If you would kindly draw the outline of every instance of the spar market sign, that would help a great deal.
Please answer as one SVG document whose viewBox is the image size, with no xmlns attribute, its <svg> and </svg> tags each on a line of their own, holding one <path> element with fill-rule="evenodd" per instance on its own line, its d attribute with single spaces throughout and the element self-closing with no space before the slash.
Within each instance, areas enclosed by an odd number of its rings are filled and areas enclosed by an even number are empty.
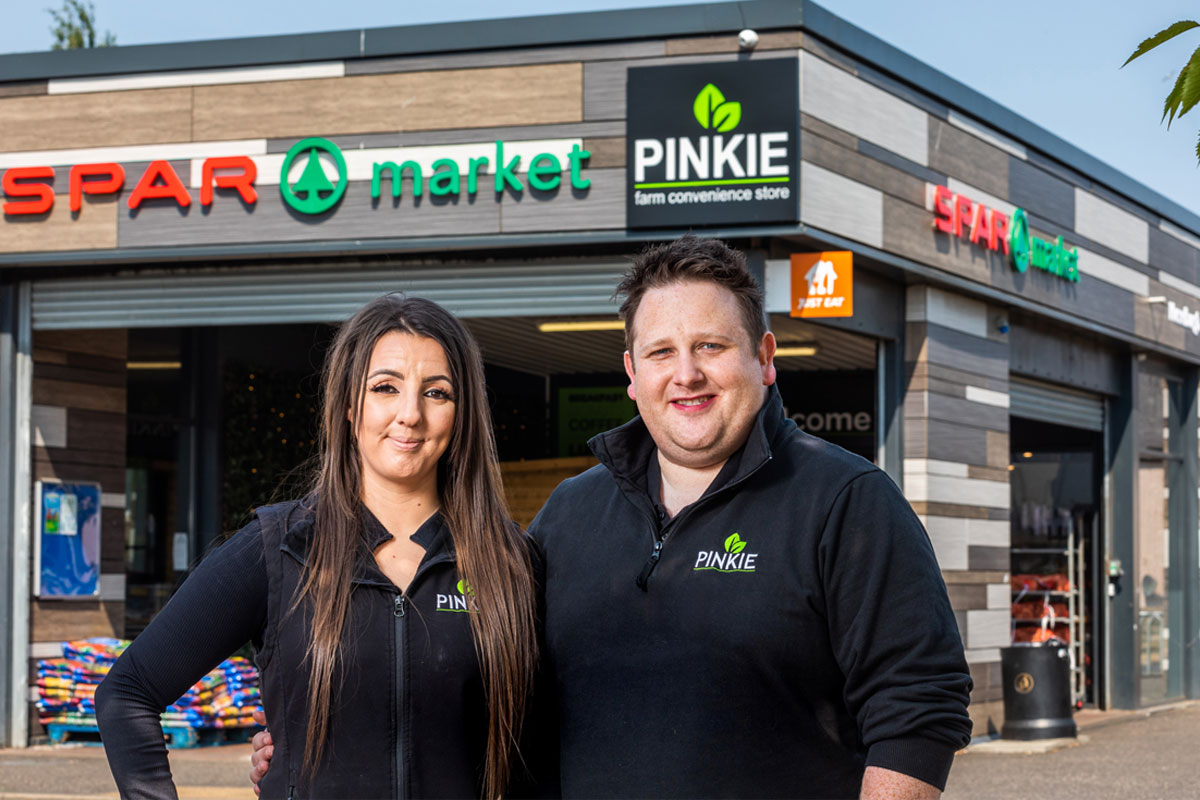
<svg viewBox="0 0 1200 800">
<path fill-rule="evenodd" d="M 934 227 L 938 230 L 994 252 L 1003 252 L 1015 270 L 1024 273 L 1032 266 L 1070 282 L 1078 282 L 1080 278 L 1078 267 L 1078 250 L 1068 250 L 1060 236 L 1053 243 L 1031 235 L 1026 211 L 1016 208 L 1011 217 L 972 200 L 965 195 L 952 192 L 947 186 L 926 183 L 926 208 L 935 214 Z"/>
<path fill-rule="evenodd" d="M 389 184 L 392 198 L 400 197 L 406 180 L 414 197 L 420 197 L 425 191 L 434 196 L 472 195 L 491 186 L 498 195 L 506 191 L 521 193 L 528 188 L 551 192 L 567 181 L 573 189 L 585 190 L 591 181 L 582 174 L 591 155 L 576 143 L 566 153 L 536 152 L 522 166 L 522 156 L 512 152 L 517 145 L 494 141 L 494 150 L 487 146 L 487 156 L 477 146 L 467 158 L 406 159 L 374 161 L 370 167 L 370 198 L 375 201 L 383 195 L 385 182 Z M 297 213 L 316 216 L 328 212 L 341 202 L 352 175 L 342 150 L 327 138 L 309 137 L 294 144 L 281 161 L 278 183 L 281 199 Z M 56 202 L 55 171 L 51 166 L 24 166 L 7 169 L 0 180 L 0 187 L 7 199 L 1 208 L 6 216 L 42 215 L 50 212 Z M 258 163 L 251 156 L 222 156 L 203 159 L 200 165 L 199 202 L 203 207 L 214 203 L 215 189 L 232 190 L 250 207 L 259 202 Z M 136 210 L 149 200 L 166 200 L 184 209 L 192 204 L 192 195 L 169 160 L 153 160 L 143 169 L 125 201 L 130 210 Z M 115 195 L 123 190 L 130 176 L 119 162 L 73 164 L 68 171 L 68 204 L 71 212 L 81 212 L 84 196 Z"/>
<path fill-rule="evenodd" d="M 629 228 L 697 226 L 734 223 L 793 222 L 798 219 L 797 165 L 798 73 L 794 59 L 771 59 L 760 61 L 634 68 L 627 70 L 627 224 Z"/>
</svg>

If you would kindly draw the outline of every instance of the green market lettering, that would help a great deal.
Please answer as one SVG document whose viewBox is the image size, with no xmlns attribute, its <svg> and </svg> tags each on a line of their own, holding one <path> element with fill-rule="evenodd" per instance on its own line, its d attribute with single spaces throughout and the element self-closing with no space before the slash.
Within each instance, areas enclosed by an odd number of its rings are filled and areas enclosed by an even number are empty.
<svg viewBox="0 0 1200 800">
<path fill-rule="evenodd" d="M 1011 219 L 1003 213 L 980 204 L 961 194 L 954 193 L 946 186 L 927 184 L 926 190 L 927 208 L 935 214 L 934 226 L 938 230 L 995 252 L 1003 251 L 1016 271 L 1024 273 L 1032 266 L 1070 282 L 1080 281 L 1077 249 L 1067 249 L 1060 235 L 1053 243 L 1031 235 L 1027 214 L 1022 208 L 1014 209 Z"/>
<path fill-rule="evenodd" d="M 470 158 L 465 166 L 448 157 L 432 161 L 428 184 L 430 194 L 437 196 L 456 195 L 461 192 L 461 179 L 465 174 L 467 194 L 474 195 L 478 191 L 481 174 L 487 174 L 491 165 L 488 157 Z M 398 164 L 390 161 L 373 163 L 371 186 L 371 198 L 378 199 L 382 194 L 382 184 L 385 178 L 390 182 L 392 198 L 401 197 L 403 176 L 411 178 L 413 196 L 421 196 L 424 179 L 421 164 L 409 160 Z M 562 160 L 554 153 L 539 153 L 531 158 L 525 174 L 531 188 L 543 191 L 552 191 L 560 186 L 564 169 Z M 517 171 L 521 156 L 505 157 L 504 141 L 496 141 L 492 186 L 497 194 L 509 189 L 521 193 L 525 188 Z M 583 178 L 584 161 L 590 158 L 590 152 L 575 144 L 564 156 L 569 168 L 569 178 L 572 188 L 581 190 L 590 187 L 590 179 Z"/>
</svg>

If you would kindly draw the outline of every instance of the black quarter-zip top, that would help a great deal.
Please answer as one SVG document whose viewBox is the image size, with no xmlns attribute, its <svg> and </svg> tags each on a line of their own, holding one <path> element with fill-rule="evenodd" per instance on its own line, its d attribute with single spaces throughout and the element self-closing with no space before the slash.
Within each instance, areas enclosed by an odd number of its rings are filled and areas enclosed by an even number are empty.
<svg viewBox="0 0 1200 800">
<path fill-rule="evenodd" d="M 546 654 L 555 675 L 561 723 L 561 784 L 564 797 L 857 797 L 866 765 L 876 765 L 943 786 L 955 750 L 968 742 L 972 724 L 965 711 L 971 683 L 954 617 L 931 545 L 915 514 L 891 480 L 871 463 L 796 429 L 772 386 L 743 447 L 731 457 L 701 497 L 669 519 L 659 510 L 655 444 L 640 417 L 589 442 L 601 465 L 560 484 L 529 529 L 546 556 Z"/>
</svg>

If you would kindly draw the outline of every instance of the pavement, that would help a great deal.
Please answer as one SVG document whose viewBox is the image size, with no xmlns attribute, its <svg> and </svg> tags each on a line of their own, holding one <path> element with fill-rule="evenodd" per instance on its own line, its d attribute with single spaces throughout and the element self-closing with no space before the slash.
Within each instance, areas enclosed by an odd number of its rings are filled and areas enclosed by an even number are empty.
<svg viewBox="0 0 1200 800">
<path fill-rule="evenodd" d="M 1080 739 L 1030 743 L 978 741 L 957 756 L 944 796 L 945 800 L 1157 800 L 1200 798 L 1200 771 L 1196 747 L 1200 739 L 1200 703 L 1187 703 L 1150 712 L 1084 712 L 1078 715 Z M 0 800 L 119 800 L 102 748 L 66 745 L 0 751 Z M 254 800 L 247 778 L 250 748 L 249 744 L 170 750 L 171 765 L 181 800 Z"/>
<path fill-rule="evenodd" d="M 0 800 L 120 800 L 102 746 L 69 745 L 46 745 L 20 749 L 0 750 Z M 250 744 L 219 746 L 169 750 L 169 757 L 180 800 L 254 800 L 255 796 L 248 780 Z"/>
</svg>

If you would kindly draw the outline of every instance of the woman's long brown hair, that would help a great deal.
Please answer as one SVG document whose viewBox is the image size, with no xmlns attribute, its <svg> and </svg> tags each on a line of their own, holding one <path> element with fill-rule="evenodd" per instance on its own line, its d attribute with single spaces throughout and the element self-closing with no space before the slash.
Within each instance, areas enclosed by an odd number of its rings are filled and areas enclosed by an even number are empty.
<svg viewBox="0 0 1200 800">
<path fill-rule="evenodd" d="M 476 613 L 468 614 L 480 663 L 488 714 L 488 734 L 483 786 L 485 798 L 501 798 L 508 783 L 524 709 L 537 659 L 535 588 L 529 553 L 518 528 L 509 520 L 501 484 L 480 353 L 472 336 L 454 316 L 433 302 L 390 293 L 366 305 L 338 330 L 325 363 L 317 473 L 313 487 L 316 498 L 315 532 L 296 606 L 307 597 L 313 614 L 308 654 L 312 669 L 309 696 L 310 711 L 305 750 L 305 770 L 314 770 L 322 757 L 334 699 L 340 687 L 339 666 L 343 633 L 350 605 L 351 577 L 362 545 L 361 466 L 355 435 L 365 393 L 367 371 L 374 346 L 385 333 L 396 331 L 428 337 L 443 347 L 450 368 L 455 414 L 450 443 L 437 468 L 441 511 L 452 537 L 459 574 L 474 591 Z"/>
</svg>

